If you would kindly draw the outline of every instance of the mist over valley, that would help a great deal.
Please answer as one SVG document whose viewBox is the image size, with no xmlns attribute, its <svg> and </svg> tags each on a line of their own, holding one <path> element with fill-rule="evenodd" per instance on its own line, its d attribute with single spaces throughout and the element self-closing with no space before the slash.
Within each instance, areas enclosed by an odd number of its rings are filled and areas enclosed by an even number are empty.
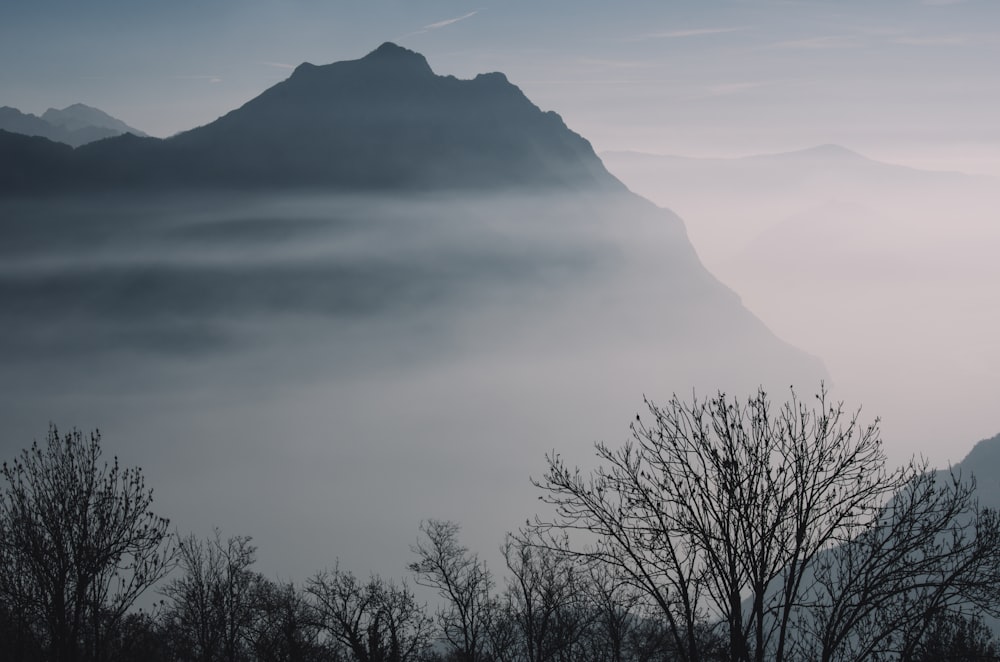
<svg viewBox="0 0 1000 662">
<path fill-rule="evenodd" d="M 1000 180 L 990 176 L 922 170 L 872 160 L 843 147 L 826 145 L 795 152 L 730 159 L 692 158 L 633 153 L 603 153 L 608 168 L 639 194 L 676 211 L 684 220 L 694 246 L 708 269 L 741 295 L 742 301 L 782 338 L 823 358 L 838 393 L 864 403 L 868 412 L 882 416 L 886 441 L 896 458 L 922 453 L 940 466 L 960 461 L 964 454 L 943 440 L 989 438 L 996 428 L 994 376 L 1000 368 L 1000 352 L 993 333 L 1000 308 L 1000 275 L 994 258 L 1000 242 L 996 211 L 1000 206 Z M 935 415 L 914 415 L 914 411 L 935 411 Z"/>
<path fill-rule="evenodd" d="M 356 79 L 377 109 L 382 95 L 400 95 L 404 118 L 462 151 L 414 191 L 426 154 L 411 144 L 403 161 L 390 153 L 366 152 L 370 169 L 387 158 L 405 179 L 338 180 L 359 152 L 331 150 L 316 170 L 334 190 L 324 191 L 315 183 L 258 187 L 256 176 L 218 166 L 205 181 L 108 179 L 101 169 L 131 153 L 137 171 L 158 172 L 175 157 L 147 138 L 148 151 L 130 152 L 136 137 L 125 136 L 94 145 L 108 158 L 76 162 L 73 180 L 38 178 L 0 201 L 5 227 L 0 284 L 6 322 L 2 329 L 8 454 L 38 434 L 39 421 L 100 428 L 108 440 L 122 439 L 121 458 L 146 467 L 163 507 L 195 531 L 218 525 L 251 531 L 278 570 L 303 573 L 322 564 L 334 546 L 345 563 L 392 568 L 402 564 L 415 523 L 430 516 L 463 520 L 482 549 L 494 548 L 496 531 L 513 529 L 533 511 L 530 483 L 549 450 L 574 449 L 585 458 L 593 441 L 620 439 L 643 400 L 677 393 L 747 392 L 762 383 L 784 392 L 790 384 L 813 390 L 827 374 L 820 360 L 781 341 L 700 263 L 679 217 L 632 194 L 607 173 L 586 142 L 499 80 L 521 111 L 506 120 L 512 146 L 499 153 L 453 137 L 448 118 L 471 123 L 492 87 L 433 75 L 420 55 L 387 45 L 362 60 L 332 65 L 331 74 L 289 95 L 265 94 L 284 113 L 305 112 L 303 123 L 279 122 L 276 131 L 316 132 L 315 122 L 347 122 L 356 140 L 377 140 L 386 118 L 359 133 L 356 110 L 330 121 L 320 110 L 344 106 L 337 87 Z M 208 146 L 260 116 L 262 101 L 198 131 Z M 442 84 L 471 101 L 458 109 L 441 106 L 428 91 Z M 242 134 L 249 154 L 273 140 L 262 125 Z M 292 550 L 277 543 L 287 537 L 303 541 Z M 233 150 L 219 148 L 211 158 L 221 163 Z M 96 158 L 77 149 L 71 159 Z M 253 156 L 261 167 L 282 168 Z M 49 194 L 26 194 L 40 185 Z"/>
</svg>

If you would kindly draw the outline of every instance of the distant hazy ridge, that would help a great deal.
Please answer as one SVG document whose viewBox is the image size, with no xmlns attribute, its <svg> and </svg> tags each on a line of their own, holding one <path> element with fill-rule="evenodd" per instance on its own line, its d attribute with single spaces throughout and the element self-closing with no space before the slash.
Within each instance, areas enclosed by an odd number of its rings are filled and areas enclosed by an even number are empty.
<svg viewBox="0 0 1000 662">
<path fill-rule="evenodd" d="M 15 108 L 7 106 L 0 107 L 0 130 L 30 136 L 37 136 L 76 147 L 95 141 L 128 133 L 140 136 L 147 135 L 100 110 L 83 104 L 77 103 L 62 109 L 50 108 L 40 116 L 24 113 Z"/>
</svg>

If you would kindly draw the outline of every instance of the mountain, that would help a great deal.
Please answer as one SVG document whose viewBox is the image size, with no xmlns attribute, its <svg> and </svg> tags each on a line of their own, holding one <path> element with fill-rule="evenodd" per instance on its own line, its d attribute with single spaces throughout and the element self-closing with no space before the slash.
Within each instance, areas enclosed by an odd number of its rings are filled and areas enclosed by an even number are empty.
<svg viewBox="0 0 1000 662">
<path fill-rule="evenodd" d="M 972 449 L 961 463 L 955 468 L 964 475 L 971 475 L 975 477 L 977 496 L 981 505 L 990 508 L 1000 510 L 1000 433 L 990 438 L 979 441 Z"/>
<path fill-rule="evenodd" d="M 50 108 L 40 117 L 30 114 L 23 113 L 15 108 L 5 106 L 0 108 L 0 130 L 31 136 L 38 136 L 75 147 L 99 140 L 128 133 L 145 136 L 142 132 L 109 115 L 98 109 L 77 103 L 60 110 Z"/>
<path fill-rule="evenodd" d="M 55 142 L 36 135 L 26 135 L 19 132 L 11 132 L 0 129 L 0 192 L 4 189 L 30 193 L 49 190 L 54 184 L 65 181 L 75 176 L 75 168 L 73 164 L 73 148 L 60 142 Z"/>
<path fill-rule="evenodd" d="M 161 140 L 122 136 L 89 144 L 74 152 L 69 163 L 75 174 L 46 184 L 54 189 L 127 188 L 307 188 L 332 190 L 562 188 L 572 190 L 611 190 L 623 188 L 605 169 L 587 141 L 567 128 L 556 112 L 542 112 L 500 73 L 482 74 L 469 81 L 434 74 L 422 55 L 387 42 L 362 59 L 321 66 L 302 64 L 288 78 L 232 112 L 207 125 Z M 0 182 L 0 189 L 13 189 L 11 182 Z"/>
<path fill-rule="evenodd" d="M 967 437 L 995 427 L 993 375 L 1000 371 L 1000 346 L 992 339 L 1000 308 L 1000 262 L 1000 229 L 995 220 L 1000 204 L 1000 180 L 986 176 L 921 170 L 872 159 L 840 146 L 826 145 L 793 152 L 728 159 L 667 156 L 615 152 L 603 154 L 606 165 L 633 190 L 681 214 L 697 252 L 711 272 L 738 291 L 744 302 L 780 336 L 823 357 L 844 393 L 883 417 L 886 437 L 941 462 L 958 460 L 939 440 L 956 432 Z M 934 423 L 926 416 L 913 416 L 913 410 L 934 411 Z M 963 389 L 942 389 L 941 384 L 963 384 Z"/>
<path fill-rule="evenodd" d="M 263 209 L 272 206 L 270 195 L 351 195 L 360 201 L 346 217 L 368 219 L 358 243 L 404 216 L 408 227 L 422 228 L 422 241 L 448 244 L 456 234 L 503 256 L 469 258 L 477 273 L 495 268 L 498 282 L 519 280 L 518 271 L 614 273 L 615 288 L 584 289 L 588 316 L 618 314 L 631 342 L 681 349 L 701 384 L 714 384 L 709 375 L 740 372 L 751 386 L 765 380 L 764 373 L 781 375 L 776 382 L 810 384 L 824 372 L 819 362 L 780 341 L 701 265 L 677 216 L 633 194 L 606 170 L 587 141 L 569 129 L 555 112 L 542 112 L 500 73 L 481 74 L 468 81 L 435 74 L 422 55 L 387 42 L 361 59 L 322 66 L 302 64 L 285 80 L 210 124 L 164 139 L 125 134 L 73 149 L 42 139 L 0 131 L 0 185 L 29 206 L 16 210 L 25 222 L 10 221 L 0 258 L 77 262 L 79 252 L 101 255 L 121 242 L 114 254 L 161 254 L 151 238 L 134 234 L 157 230 L 153 219 L 134 226 L 132 216 L 175 219 L 176 213 L 157 208 L 177 192 L 244 199 L 251 191 Z M 132 312 L 158 300 L 159 311 L 170 323 L 243 306 L 256 313 L 274 306 L 297 314 L 342 313 L 339 294 L 321 295 L 329 286 L 339 293 L 340 281 L 329 285 L 326 261 L 315 280 L 304 276 L 298 263 L 278 274 L 250 268 L 240 281 L 249 284 L 233 293 L 235 267 L 206 274 L 204 282 L 189 293 L 184 286 L 197 264 L 163 277 L 164 294 L 135 299 L 139 290 L 91 271 L 71 278 L 55 277 L 32 284 L 19 280 L 0 292 L 12 314 L 21 311 L 33 318 L 38 300 L 68 312 L 96 298 L 109 305 L 107 320 L 121 312 L 123 327 L 132 322 Z M 447 258 L 424 275 L 422 265 L 411 274 L 410 255 L 389 259 L 383 272 L 353 254 L 338 273 L 353 285 L 344 298 L 354 306 L 379 309 L 416 283 L 434 294 L 456 286 L 437 281 Z M 297 229 L 309 225 L 297 209 L 262 218 L 248 218 L 241 202 L 236 222 L 177 229 L 155 240 L 175 245 L 179 235 L 211 244 L 223 238 L 233 246 L 256 245 L 261 236 L 298 236 Z M 17 334 L 14 324 L 5 344 L 27 356 L 43 350 L 47 335 Z M 72 237 L 72 256 L 55 257 L 47 248 L 58 237 Z M 553 239 L 571 257 L 543 259 L 537 248 Z M 363 280 L 392 284 L 385 292 L 356 298 Z M 134 340 L 173 338 L 168 326 L 134 336 Z M 68 210 L 52 209 L 46 200 L 53 191 L 67 195 Z M 402 200 L 422 212 L 387 210 L 381 199 Z M 525 220 L 532 226 L 525 238 L 503 237 Z M 141 213 L 123 204 L 133 192 L 143 192 Z M 656 283 L 655 302 L 639 303 L 649 283 Z M 576 317 L 562 334 L 579 335 Z M 433 205 L 408 201 L 415 196 L 433 198 Z M 99 191 L 97 203 L 78 198 Z M 42 200 L 42 211 L 31 210 L 32 200 Z M 693 382 L 685 377 L 677 383 L 687 390 Z M 469 265 L 461 262 L 454 273 L 464 274 Z M 89 122 L 94 114 L 74 109 Z"/>
<path fill-rule="evenodd" d="M 62 127 L 69 131 L 74 132 L 89 129 L 105 129 L 119 134 L 130 133 L 144 138 L 146 134 L 136 129 L 98 109 L 83 104 L 77 103 L 60 110 L 49 108 L 40 118 L 54 126 Z"/>
<path fill-rule="evenodd" d="M 601 156 L 608 169 L 634 191 L 663 206 L 672 208 L 688 220 L 693 240 L 712 269 L 741 250 L 761 232 L 786 218 L 831 202 L 859 203 L 885 215 L 902 216 L 901 211 L 950 215 L 957 205 L 980 199 L 997 188 L 992 178 L 953 172 L 933 172 L 877 161 L 839 145 L 823 145 L 792 152 L 756 155 L 737 158 L 701 158 L 622 151 L 603 152 Z"/>
<path fill-rule="evenodd" d="M 32 114 L 23 113 L 15 108 L 3 105 L 0 109 L 0 130 L 26 135 L 48 137 L 57 133 L 56 128 L 44 120 Z"/>
<path fill-rule="evenodd" d="M 211 124 L 165 140 L 127 135 L 76 148 L 9 133 L 0 134 L 0 177 L 24 194 L 0 196 L 0 366 L 0 415 L 9 441 L 30 439 L 40 420 L 99 425 L 135 462 L 155 470 L 164 510 L 193 531 L 224 521 L 274 548 L 293 538 L 300 556 L 289 572 L 309 572 L 327 562 L 332 549 L 353 568 L 403 568 L 416 523 L 430 516 L 469 522 L 472 548 L 496 549 L 496 531 L 514 530 L 537 506 L 528 479 L 542 469 L 545 450 L 574 448 L 580 458 L 597 438 L 613 443 L 625 437 L 644 394 L 659 402 L 675 393 L 749 392 L 763 382 L 781 398 L 793 382 L 809 393 L 826 374 L 819 360 L 781 341 L 700 263 L 679 217 L 631 193 L 605 170 L 589 145 L 552 113 L 542 112 L 499 73 L 463 80 L 433 74 L 422 55 L 388 44 L 357 61 L 299 66 L 288 79 Z"/>
</svg>

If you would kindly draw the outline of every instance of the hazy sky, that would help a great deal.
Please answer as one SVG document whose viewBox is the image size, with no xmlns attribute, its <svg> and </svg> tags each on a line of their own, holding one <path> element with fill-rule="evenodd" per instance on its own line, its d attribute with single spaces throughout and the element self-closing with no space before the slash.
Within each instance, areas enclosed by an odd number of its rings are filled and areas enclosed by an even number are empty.
<svg viewBox="0 0 1000 662">
<path fill-rule="evenodd" d="M 841 143 L 873 157 L 915 165 L 1000 174 L 1000 131 L 994 119 L 1000 112 L 1000 4 L 994 0 L 635 1 L 614 3 L 580 0 L 458 2 L 454 0 L 352 2 L 329 0 L 237 1 L 38 0 L 5 4 L 0 30 L 0 103 L 34 113 L 80 101 L 97 106 L 151 134 L 164 136 L 211 121 L 284 78 L 301 62 L 325 63 L 361 57 L 387 39 L 426 54 L 435 72 L 463 77 L 500 69 L 542 108 L 555 110 L 600 150 L 631 149 L 691 155 L 732 155 L 790 150 L 824 143 Z"/>
</svg>

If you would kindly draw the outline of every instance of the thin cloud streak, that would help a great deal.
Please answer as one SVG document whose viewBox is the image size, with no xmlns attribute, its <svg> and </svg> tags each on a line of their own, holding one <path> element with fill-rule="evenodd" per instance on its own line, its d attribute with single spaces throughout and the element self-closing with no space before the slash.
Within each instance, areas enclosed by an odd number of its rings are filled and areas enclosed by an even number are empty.
<svg viewBox="0 0 1000 662">
<path fill-rule="evenodd" d="M 967 44 L 970 42 L 969 37 L 958 35 L 950 36 L 900 37 L 892 40 L 893 43 L 902 45 L 923 46 L 951 46 Z"/>
<path fill-rule="evenodd" d="M 749 81 L 747 82 L 725 83 L 714 85 L 710 85 L 705 88 L 708 97 L 731 96 L 771 84 L 766 81 Z"/>
<path fill-rule="evenodd" d="M 824 50 L 857 48 L 861 45 L 856 38 L 846 35 L 832 35 L 830 36 L 822 36 L 793 40 L 778 42 L 769 45 L 765 48 L 777 49 L 800 50 Z"/>
<path fill-rule="evenodd" d="M 442 28 L 470 18 L 478 13 L 480 10 L 476 10 L 462 16 L 433 23 L 423 26 L 423 30 L 434 30 Z"/>
<path fill-rule="evenodd" d="M 700 28 L 657 32 L 640 35 L 632 39 L 632 41 L 641 41 L 655 39 L 673 39 L 732 33 L 749 30 L 749 26 L 739 26 L 737 27 L 728 27 Z"/>
<path fill-rule="evenodd" d="M 263 61 L 259 64 L 270 67 L 284 69 L 292 70 L 296 68 L 296 65 L 286 63 L 267 61 Z"/>
</svg>

